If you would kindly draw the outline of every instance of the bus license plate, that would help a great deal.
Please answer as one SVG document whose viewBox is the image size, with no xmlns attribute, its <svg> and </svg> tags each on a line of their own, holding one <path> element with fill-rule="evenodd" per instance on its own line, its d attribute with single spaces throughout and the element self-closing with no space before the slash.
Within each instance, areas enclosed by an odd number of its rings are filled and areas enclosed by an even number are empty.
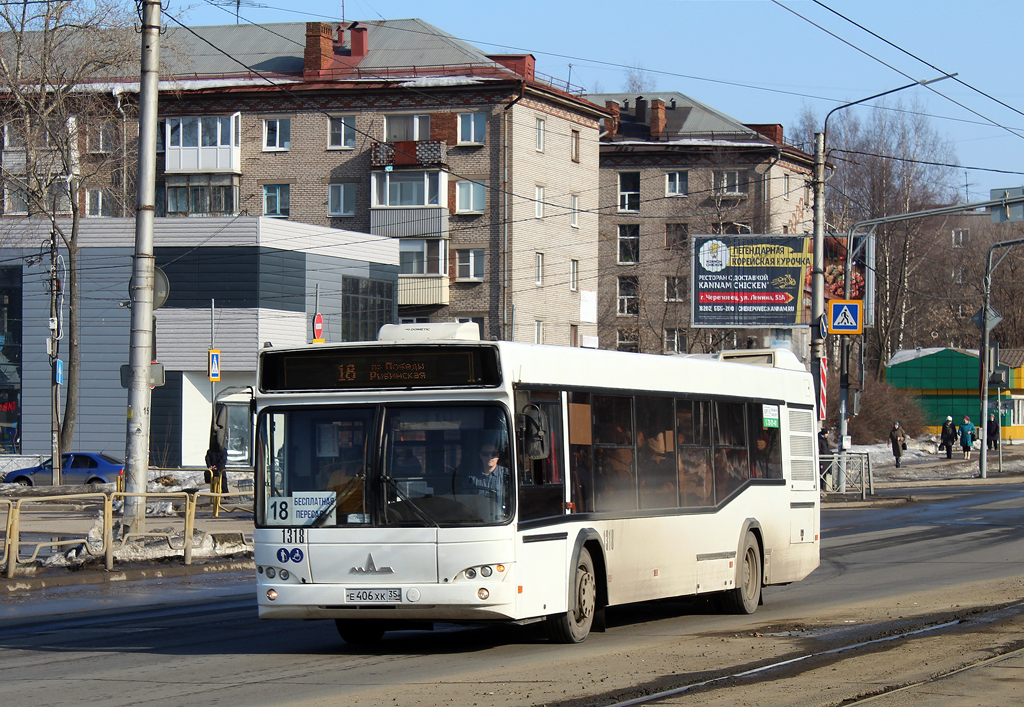
<svg viewBox="0 0 1024 707">
<path fill-rule="evenodd" d="M 401 590 L 397 588 L 384 588 L 382 589 L 346 589 L 346 602 L 353 603 L 402 603 Z"/>
</svg>

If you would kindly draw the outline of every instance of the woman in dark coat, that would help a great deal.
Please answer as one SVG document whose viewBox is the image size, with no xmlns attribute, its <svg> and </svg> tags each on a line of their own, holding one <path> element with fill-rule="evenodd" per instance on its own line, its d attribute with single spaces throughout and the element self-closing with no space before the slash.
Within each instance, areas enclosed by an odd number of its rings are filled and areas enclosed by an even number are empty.
<svg viewBox="0 0 1024 707">
<path fill-rule="evenodd" d="M 906 448 L 905 439 L 905 435 L 900 425 L 899 421 L 895 421 L 889 435 L 889 441 L 895 460 L 895 465 L 898 469 L 901 465 L 901 461 L 902 451 Z"/>
<path fill-rule="evenodd" d="M 951 460 L 953 445 L 958 441 L 958 432 L 953 420 L 952 416 L 947 416 L 946 420 L 941 429 L 940 448 L 944 448 L 946 452 L 946 458 Z"/>
</svg>

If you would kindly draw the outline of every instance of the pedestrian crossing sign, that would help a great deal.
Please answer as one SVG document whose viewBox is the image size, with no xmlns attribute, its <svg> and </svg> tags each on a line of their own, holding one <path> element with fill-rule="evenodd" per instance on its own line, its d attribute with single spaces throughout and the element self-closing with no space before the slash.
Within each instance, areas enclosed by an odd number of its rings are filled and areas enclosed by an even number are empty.
<svg viewBox="0 0 1024 707">
<path fill-rule="evenodd" d="M 830 300 L 828 304 L 828 334 L 863 334 L 863 300 Z"/>
</svg>

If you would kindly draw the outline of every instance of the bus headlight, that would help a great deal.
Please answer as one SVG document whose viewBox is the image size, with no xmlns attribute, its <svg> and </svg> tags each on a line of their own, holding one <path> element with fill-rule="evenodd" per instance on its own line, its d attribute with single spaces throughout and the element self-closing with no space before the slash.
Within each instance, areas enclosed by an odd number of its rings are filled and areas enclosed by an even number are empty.
<svg viewBox="0 0 1024 707">
<path fill-rule="evenodd" d="M 268 601 L 272 601 L 276 600 L 277 596 L 277 592 L 273 589 L 269 589 L 267 592 L 266 596 L 268 600 Z"/>
<path fill-rule="evenodd" d="M 475 569 L 474 568 L 470 568 L 466 570 L 465 571 L 465 575 L 468 579 L 472 579 L 476 577 L 477 573 Z"/>
<path fill-rule="evenodd" d="M 276 576 L 276 572 L 275 568 L 272 567 L 268 567 L 265 573 L 267 577 L 272 579 Z"/>
<path fill-rule="evenodd" d="M 285 581 L 289 579 L 290 574 L 287 570 L 283 569 L 281 569 L 278 574 L 279 578 L 283 581 Z"/>
<path fill-rule="evenodd" d="M 480 570 L 480 574 L 484 577 L 490 577 L 493 571 L 490 566 L 483 566 Z"/>
<path fill-rule="evenodd" d="M 477 590 L 477 595 L 480 600 L 484 600 L 488 599 L 489 595 L 489 590 L 485 588 L 481 588 Z"/>
</svg>

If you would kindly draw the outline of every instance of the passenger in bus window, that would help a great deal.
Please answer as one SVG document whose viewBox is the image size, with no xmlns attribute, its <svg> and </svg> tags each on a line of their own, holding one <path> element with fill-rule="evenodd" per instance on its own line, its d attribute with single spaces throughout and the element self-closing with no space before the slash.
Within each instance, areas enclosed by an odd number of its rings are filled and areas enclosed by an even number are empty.
<svg viewBox="0 0 1024 707">
<path fill-rule="evenodd" d="M 723 499 L 739 488 L 749 477 L 749 469 L 747 465 L 747 455 L 745 451 L 733 449 L 718 449 L 715 454 L 715 482 L 719 500 Z"/>
<path fill-rule="evenodd" d="M 695 507 L 713 505 L 714 499 L 712 478 L 707 449 L 680 449 L 678 459 L 680 491 L 680 504 L 685 507 Z"/>
<path fill-rule="evenodd" d="M 591 512 L 595 511 L 594 502 L 594 485 L 591 460 L 591 445 L 570 444 L 570 459 L 572 478 L 572 500 L 574 512 L 579 513 Z"/>
<path fill-rule="evenodd" d="M 597 448 L 595 452 L 595 511 L 636 510 L 636 492 L 633 480 L 632 460 L 632 450 L 627 448 L 613 448 L 607 449 Z"/>
<path fill-rule="evenodd" d="M 643 432 L 638 432 L 638 446 L 637 461 L 640 492 L 641 508 L 670 508 L 678 506 L 672 450 L 672 431 L 663 431 L 646 436 Z"/>
</svg>

